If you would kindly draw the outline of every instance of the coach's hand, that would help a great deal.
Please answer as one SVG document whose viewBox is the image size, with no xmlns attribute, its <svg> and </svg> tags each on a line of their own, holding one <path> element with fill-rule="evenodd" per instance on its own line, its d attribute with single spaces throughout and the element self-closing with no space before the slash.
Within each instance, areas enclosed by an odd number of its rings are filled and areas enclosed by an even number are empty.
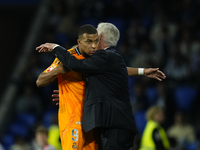
<svg viewBox="0 0 200 150">
<path fill-rule="evenodd" d="M 163 81 L 161 80 L 166 78 L 165 74 L 161 71 L 160 72 L 159 68 L 147 68 L 149 69 L 144 69 L 144 75 L 150 78 L 153 78 L 158 80 L 159 81 Z"/>
<path fill-rule="evenodd" d="M 53 101 L 52 99 L 52 101 L 56 102 L 56 105 L 59 105 L 59 90 L 54 90 L 53 92 L 57 94 L 52 94 Z"/>
<path fill-rule="evenodd" d="M 36 46 L 36 50 L 39 52 L 51 52 L 55 46 L 59 45 L 58 44 L 50 43 L 46 43 L 41 45 L 37 47 Z"/>
</svg>

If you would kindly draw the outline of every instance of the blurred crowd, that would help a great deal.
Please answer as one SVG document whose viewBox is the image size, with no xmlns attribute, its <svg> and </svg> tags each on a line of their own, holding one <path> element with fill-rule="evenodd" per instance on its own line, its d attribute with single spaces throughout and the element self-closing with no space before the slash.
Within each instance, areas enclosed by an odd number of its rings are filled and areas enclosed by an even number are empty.
<svg viewBox="0 0 200 150">
<path fill-rule="evenodd" d="M 77 43 L 77 32 L 79 27 L 84 24 L 91 24 L 96 27 L 99 22 L 110 22 L 114 24 L 119 28 L 121 35 L 117 48 L 118 52 L 123 56 L 127 66 L 139 68 L 158 68 L 166 74 L 167 78 L 161 82 L 142 76 L 129 77 L 129 83 L 131 103 L 133 110 L 133 114 L 137 114 L 137 112 L 144 112 L 153 105 L 157 105 L 163 109 L 165 114 L 165 122 L 162 124 L 170 138 L 171 145 L 177 149 L 184 150 L 197 150 L 200 143 L 200 121 L 198 117 L 200 115 L 199 102 L 200 96 L 198 92 L 200 88 L 200 12 L 199 10 L 200 0 L 78 0 L 74 1 L 70 0 L 51 0 L 49 3 L 49 19 L 46 23 L 45 34 L 38 45 L 47 42 L 57 43 L 68 49 Z M 43 123 L 43 119 L 44 113 L 51 110 L 56 111 L 58 108 L 52 100 L 53 90 L 58 88 L 56 80 L 48 86 L 41 88 L 37 88 L 35 82 L 39 74 L 45 70 L 54 61 L 54 56 L 50 54 L 38 54 L 35 49 L 23 69 L 18 71 L 18 79 L 20 90 L 16 99 L 16 113 L 34 113 L 37 119 L 35 126 Z"/>
</svg>

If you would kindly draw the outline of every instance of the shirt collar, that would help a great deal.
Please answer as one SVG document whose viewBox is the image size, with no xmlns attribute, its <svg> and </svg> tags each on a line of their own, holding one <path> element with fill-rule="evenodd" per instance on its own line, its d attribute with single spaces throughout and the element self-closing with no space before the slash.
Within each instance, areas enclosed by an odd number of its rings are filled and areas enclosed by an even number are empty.
<svg viewBox="0 0 200 150">
<path fill-rule="evenodd" d="M 106 50 L 110 48 L 113 49 L 116 47 L 114 46 L 111 46 L 107 47 L 103 50 Z"/>
<path fill-rule="evenodd" d="M 105 50 L 109 48 L 110 47 L 106 47 L 106 48 L 103 49 Z"/>
</svg>

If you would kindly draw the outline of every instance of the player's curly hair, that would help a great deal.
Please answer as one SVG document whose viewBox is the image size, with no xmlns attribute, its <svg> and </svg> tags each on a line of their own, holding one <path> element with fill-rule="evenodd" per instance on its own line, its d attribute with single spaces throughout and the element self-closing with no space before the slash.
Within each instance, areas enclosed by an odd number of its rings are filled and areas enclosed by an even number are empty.
<svg viewBox="0 0 200 150">
<path fill-rule="evenodd" d="M 103 23 L 99 23 L 97 29 L 99 36 L 103 35 L 102 36 L 104 37 L 104 41 L 106 45 L 111 46 L 116 46 L 118 41 L 120 37 L 120 32 L 117 27 L 113 24 L 112 23 L 102 22 Z"/>
</svg>

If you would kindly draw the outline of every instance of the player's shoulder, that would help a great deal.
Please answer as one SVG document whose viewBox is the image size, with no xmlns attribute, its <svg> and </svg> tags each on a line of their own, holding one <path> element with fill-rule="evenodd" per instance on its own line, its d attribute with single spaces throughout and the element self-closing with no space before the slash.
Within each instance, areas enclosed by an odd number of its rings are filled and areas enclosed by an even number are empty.
<svg viewBox="0 0 200 150">
<path fill-rule="evenodd" d="M 78 59 L 84 59 L 85 58 L 81 53 L 79 49 L 79 48 L 78 44 L 77 46 L 73 47 L 72 48 L 68 50 L 70 54 L 71 54 L 77 58 Z"/>
<path fill-rule="evenodd" d="M 58 65 L 60 62 L 60 60 L 56 57 L 53 62 L 52 64 L 54 64 Z"/>
<path fill-rule="evenodd" d="M 73 54 L 81 55 L 80 50 L 79 52 L 79 47 L 80 46 L 76 45 L 66 51 L 70 52 L 70 54 L 75 55 Z"/>
<path fill-rule="evenodd" d="M 67 50 L 67 51 L 71 53 L 69 54 L 76 54 L 77 53 L 75 49 L 75 47 L 73 47 Z"/>
</svg>

